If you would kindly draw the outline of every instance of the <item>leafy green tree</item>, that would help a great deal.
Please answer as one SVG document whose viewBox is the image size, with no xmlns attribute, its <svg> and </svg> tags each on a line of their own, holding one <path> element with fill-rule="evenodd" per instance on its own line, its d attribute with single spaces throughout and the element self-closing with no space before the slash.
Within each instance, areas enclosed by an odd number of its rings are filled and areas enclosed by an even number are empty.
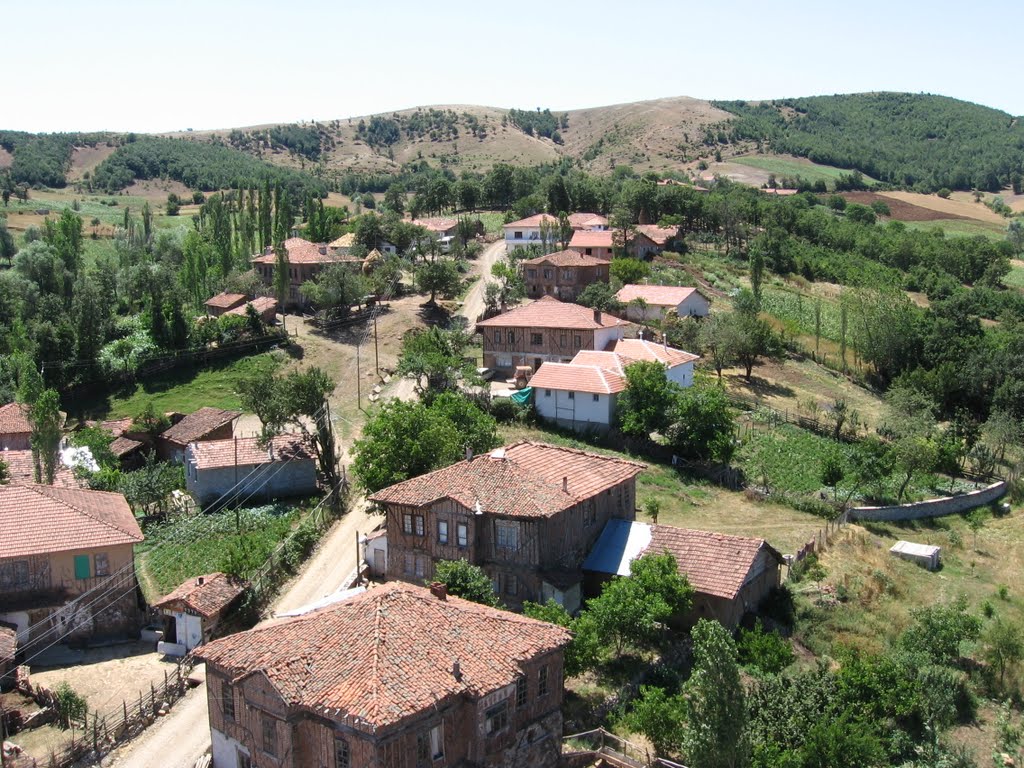
<svg viewBox="0 0 1024 768">
<path fill-rule="evenodd" d="M 289 298 L 289 255 L 282 239 L 274 244 L 275 261 L 273 277 L 274 292 L 283 315 Z"/>
<path fill-rule="evenodd" d="M 885 751 L 878 738 L 868 724 L 858 721 L 846 714 L 837 719 L 815 723 L 811 726 L 802 750 L 801 768 L 864 768 L 870 766 L 881 766 L 887 763 Z"/>
<path fill-rule="evenodd" d="M 58 464 L 59 458 L 58 454 L 62 437 L 63 415 L 60 410 L 60 398 L 56 390 L 46 388 L 29 405 L 28 419 L 32 429 L 30 439 L 34 468 L 34 476 L 37 483 L 52 485 Z"/>
<path fill-rule="evenodd" d="M 676 399 L 670 414 L 670 424 L 666 431 L 666 436 L 675 453 L 685 459 L 727 461 L 733 455 L 735 426 L 733 411 L 724 389 L 706 381 L 698 380 L 690 387 L 683 389 Z"/>
<path fill-rule="evenodd" d="M 368 291 L 367 281 L 358 270 L 343 264 L 333 264 L 320 271 L 313 280 L 302 283 L 301 292 L 316 308 L 331 311 L 337 311 L 345 315 L 353 305 L 361 304 Z"/>
<path fill-rule="evenodd" d="M 981 630 L 981 620 L 968 612 L 966 598 L 961 596 L 949 604 L 925 607 L 911 611 L 914 622 L 900 638 L 900 645 L 906 650 L 923 654 L 936 664 L 950 666 L 960 658 L 962 645 L 966 642 L 977 640 Z"/>
<path fill-rule="evenodd" d="M 730 355 L 732 350 L 730 343 L 731 327 L 726 315 L 714 314 L 704 320 L 700 328 L 698 337 L 701 349 L 706 359 L 710 361 L 715 370 L 719 380 L 721 382 L 723 369 L 731 363 Z"/>
<path fill-rule="evenodd" d="M 735 360 L 744 370 L 746 379 L 750 381 L 753 368 L 762 356 L 771 359 L 780 359 L 783 355 L 782 342 L 767 321 L 760 318 L 753 313 L 735 311 L 726 317 L 725 354 L 727 359 Z"/>
<path fill-rule="evenodd" d="M 897 499 L 902 500 L 908 486 L 915 475 L 932 471 L 936 466 L 939 456 L 936 443 L 931 439 L 914 436 L 906 436 L 897 440 L 890 449 L 891 458 L 894 468 L 905 474 L 897 493 Z"/>
<path fill-rule="evenodd" d="M 520 273 L 514 266 L 502 261 L 492 264 L 491 275 L 496 279 L 498 288 L 497 299 L 499 304 L 505 305 L 517 303 L 526 296 L 526 285 Z"/>
<path fill-rule="evenodd" d="M 159 461 L 153 452 L 147 456 L 144 464 L 141 468 L 121 475 L 118 490 L 136 513 L 165 515 L 171 510 L 171 495 L 174 490 L 182 489 L 185 485 L 184 470 L 183 465 Z"/>
<path fill-rule="evenodd" d="M 844 462 L 840 454 L 835 451 L 826 452 L 822 457 L 821 472 L 820 476 L 822 484 L 833 488 L 833 498 L 838 498 L 838 484 L 843 481 L 846 474 L 846 470 Z"/>
<path fill-rule="evenodd" d="M 795 655 L 789 642 L 775 631 L 766 631 L 759 619 L 752 630 L 740 629 L 737 645 L 739 663 L 757 669 L 763 674 L 776 675 L 794 662 Z"/>
<path fill-rule="evenodd" d="M 574 619 L 565 608 L 550 598 L 545 604 L 538 604 L 527 601 L 523 603 L 523 614 L 528 617 L 565 627 L 572 631 L 573 639 L 565 650 L 564 657 L 565 677 L 575 677 L 595 667 L 599 661 L 601 650 L 601 644 L 594 622 L 585 611 Z"/>
<path fill-rule="evenodd" d="M 449 259 L 438 258 L 421 265 L 416 269 L 415 276 L 417 287 L 421 292 L 430 294 L 429 303 L 434 303 L 438 293 L 447 298 L 455 296 L 462 286 L 462 279 L 455 262 Z"/>
<path fill-rule="evenodd" d="M 650 266 L 641 260 L 628 257 L 617 257 L 613 259 L 609 268 L 609 273 L 612 279 L 621 284 L 639 284 L 644 279 L 650 275 Z"/>
<path fill-rule="evenodd" d="M 461 329 L 455 328 L 447 330 L 434 326 L 428 329 L 408 334 L 403 340 L 398 365 L 398 374 L 415 376 L 420 394 L 428 398 L 439 392 L 454 390 L 458 388 L 460 381 L 473 381 L 476 376 L 475 367 L 472 361 L 467 361 L 466 353 L 472 338 Z"/>
<path fill-rule="evenodd" d="M 1003 683 L 1006 671 L 1021 661 L 1024 656 L 1024 642 L 1020 627 L 1002 619 L 997 618 L 988 628 L 983 635 L 983 657 L 990 666 L 997 671 L 1000 687 Z"/>
<path fill-rule="evenodd" d="M 628 388 L 619 396 L 618 415 L 621 431 L 625 434 L 644 438 L 648 438 L 652 432 L 664 430 L 668 425 L 672 406 L 679 392 L 679 387 L 668 379 L 665 366 L 659 362 L 639 361 L 626 366 L 624 370 Z"/>
<path fill-rule="evenodd" d="M 465 560 L 440 560 L 435 565 L 434 581 L 445 584 L 448 593 L 480 604 L 497 607 L 499 603 L 493 588 L 492 580 L 480 567 L 472 564 Z"/>
<path fill-rule="evenodd" d="M 651 742 L 657 755 L 662 756 L 669 756 L 677 754 L 681 751 L 686 733 L 686 702 L 683 696 L 670 694 L 663 688 L 646 685 L 640 687 L 640 695 L 633 703 L 625 721 L 630 729 L 646 736 Z"/>
<path fill-rule="evenodd" d="M 78 447 L 88 448 L 92 457 L 102 468 L 115 468 L 120 464 L 110 448 L 115 436 L 110 431 L 98 426 L 92 427 L 84 427 L 73 433 L 71 440 L 72 444 Z"/>
<path fill-rule="evenodd" d="M 685 689 L 686 715 L 685 752 L 690 762 L 702 768 L 742 768 L 750 764 L 751 754 L 750 736 L 744 688 L 740 678 L 736 646 L 728 631 L 716 621 L 700 619 L 692 630 L 694 664 L 693 671 Z"/>
<path fill-rule="evenodd" d="M 499 440 L 495 419 L 464 395 L 458 392 L 448 391 L 439 394 L 430 401 L 429 406 L 432 411 L 453 424 L 465 447 L 470 447 L 475 452 L 485 452 L 498 446 Z"/>
<path fill-rule="evenodd" d="M 0 217 L 0 258 L 7 262 L 8 266 L 12 265 L 12 261 L 18 250 L 15 243 L 14 238 L 8 229 L 7 222 L 5 217 Z"/>
</svg>

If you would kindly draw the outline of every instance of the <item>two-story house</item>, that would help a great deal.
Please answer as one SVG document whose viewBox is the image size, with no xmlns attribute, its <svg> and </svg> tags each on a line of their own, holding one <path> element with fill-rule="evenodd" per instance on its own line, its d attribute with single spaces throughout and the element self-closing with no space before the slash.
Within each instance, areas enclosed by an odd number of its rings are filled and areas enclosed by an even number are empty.
<svg viewBox="0 0 1024 768">
<path fill-rule="evenodd" d="M 588 256 L 572 250 L 565 250 L 520 262 L 520 267 L 529 298 L 537 299 L 546 296 L 552 296 L 566 302 L 572 302 L 589 285 L 598 281 L 608 283 L 610 260 L 593 256 Z"/>
<path fill-rule="evenodd" d="M 206 662 L 213 768 L 362 768 L 388 766 L 409 768 L 455 766 L 554 768 L 560 760 L 562 731 L 563 653 L 571 635 L 564 628 L 449 596 L 441 585 L 427 588 L 394 582 L 295 617 L 282 619 L 205 644 L 195 653 Z"/>
<path fill-rule="evenodd" d="M 509 252 L 532 245 L 543 246 L 543 241 L 541 237 L 541 226 L 554 227 L 557 233 L 559 222 L 558 217 L 543 213 L 503 225 L 506 252 Z"/>
<path fill-rule="evenodd" d="M 615 239 L 615 233 L 610 230 L 579 230 L 574 232 L 569 244 L 569 249 L 587 256 L 591 256 L 611 261 L 614 255 Z"/>
<path fill-rule="evenodd" d="M 336 264 L 348 264 L 354 269 L 360 268 L 363 261 L 351 257 L 335 248 L 330 248 L 325 244 L 317 244 L 298 237 L 291 237 L 284 242 L 288 263 L 288 294 L 285 300 L 286 307 L 304 306 L 306 302 L 301 293 L 301 286 L 306 282 L 313 279 L 324 267 Z M 272 248 L 268 247 L 263 254 L 252 257 L 251 261 L 256 272 L 267 286 L 273 288 L 277 257 Z"/>
<path fill-rule="evenodd" d="M 133 635 L 140 626 L 133 547 L 144 537 L 124 497 L 120 494 L 51 486 L 27 484 L 23 485 L 0 485 L 0 620 L 17 626 L 19 648 L 27 648 L 37 641 L 49 643 L 95 636 Z"/>
<path fill-rule="evenodd" d="M 505 373 L 510 372 L 518 365 L 529 365 L 536 371 L 545 362 L 568 362 L 581 350 L 603 350 L 611 343 L 623 337 L 626 323 L 612 315 L 571 303 L 564 303 L 550 295 L 530 303 L 477 323 L 476 328 L 482 337 L 483 365 Z"/>
<path fill-rule="evenodd" d="M 580 605 L 581 564 L 609 518 L 632 520 L 635 516 L 635 478 L 646 466 L 635 462 L 547 444 L 523 441 L 386 488 L 368 497 L 387 509 L 387 577 L 417 582 L 432 578 L 436 561 L 462 559 L 480 566 L 492 577 L 497 593 L 508 606 L 519 609 L 523 601 L 546 602 L 550 597 L 574 612 Z"/>
</svg>

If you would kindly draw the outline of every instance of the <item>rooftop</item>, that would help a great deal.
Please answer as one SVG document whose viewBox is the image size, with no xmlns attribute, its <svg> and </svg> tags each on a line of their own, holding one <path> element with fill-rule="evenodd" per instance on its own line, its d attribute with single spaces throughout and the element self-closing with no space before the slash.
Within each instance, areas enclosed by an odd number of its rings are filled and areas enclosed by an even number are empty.
<svg viewBox="0 0 1024 768">
<path fill-rule="evenodd" d="M 210 618 L 218 615 L 243 592 L 246 584 L 221 572 L 216 572 L 192 578 L 182 584 L 170 593 L 153 604 L 153 608 L 186 609 L 205 618 Z"/>
<path fill-rule="evenodd" d="M 531 228 L 540 227 L 541 223 L 545 222 L 556 225 L 558 224 L 558 218 L 549 214 L 541 213 L 516 221 L 508 223 L 503 226 L 505 230 L 516 228 Z"/>
<path fill-rule="evenodd" d="M 572 303 L 564 303 L 553 297 L 547 296 L 523 306 L 477 323 L 477 327 L 511 327 L 556 328 L 589 330 L 603 328 L 610 328 L 624 325 L 623 321 L 609 314 L 594 310 Z"/>
<path fill-rule="evenodd" d="M 17 644 L 17 631 L 10 625 L 0 621 L 0 662 L 9 662 L 14 660 L 16 654 Z"/>
<path fill-rule="evenodd" d="M 288 262 L 293 265 L 302 264 L 325 264 L 354 262 L 348 257 L 332 253 L 325 244 L 316 244 L 302 238 L 290 238 L 283 242 L 288 255 Z M 276 263 L 276 256 L 269 246 L 266 251 L 253 257 L 252 262 L 272 265 Z"/>
<path fill-rule="evenodd" d="M 570 248 L 598 247 L 609 248 L 613 248 L 613 232 L 609 230 L 577 230 L 574 233 L 570 242 Z"/>
<path fill-rule="evenodd" d="M 25 404 L 19 403 L 9 403 L 0 407 L 0 434 L 14 434 L 27 433 L 32 431 L 32 427 L 28 420 L 29 407 Z"/>
<path fill-rule="evenodd" d="M 460 695 L 476 699 L 514 682 L 522 673 L 526 662 L 565 646 L 571 638 L 567 629 L 454 597 L 438 598 L 425 588 L 401 583 L 389 583 L 300 616 L 276 620 L 254 629 L 217 640 L 199 648 L 196 653 L 202 659 L 225 670 L 234 683 L 254 674 L 264 674 L 288 705 L 313 711 L 367 733 L 376 733 Z"/>
<path fill-rule="evenodd" d="M 625 377 L 619 373 L 596 365 L 581 364 L 574 361 L 570 364 L 551 362 L 544 362 L 528 383 L 536 389 L 550 389 L 597 394 L 614 394 L 625 390 L 628 386 Z"/>
<path fill-rule="evenodd" d="M 610 259 L 597 257 L 570 250 L 565 250 L 526 260 L 522 260 L 522 264 L 535 266 L 546 265 L 562 267 L 606 266 L 610 264 Z"/>
<path fill-rule="evenodd" d="M 444 232 L 455 228 L 458 224 L 458 220 L 453 218 L 439 217 L 434 217 L 430 218 L 411 219 L 410 223 L 416 226 L 420 226 L 432 232 Z"/>
<path fill-rule="evenodd" d="M 136 543 L 143 541 L 143 535 L 127 502 L 122 494 L 39 485 L 0 485 L 0 559 Z"/>
<path fill-rule="evenodd" d="M 312 460 L 312 455 L 304 445 L 300 435 L 280 435 L 272 438 L 266 447 L 260 447 L 258 438 L 254 437 L 222 439 L 193 443 L 190 447 L 197 469 L 201 470 L 235 466 L 250 466 L 294 459 L 305 459 Z"/>
<path fill-rule="evenodd" d="M 569 214 L 568 219 L 570 224 L 574 229 L 587 228 L 599 226 L 607 226 L 608 222 L 607 218 L 599 214 L 587 212 L 578 212 Z"/>
<path fill-rule="evenodd" d="M 679 233 L 678 227 L 662 227 L 655 225 L 645 224 L 636 226 L 637 232 L 641 233 L 657 245 L 663 247 L 670 241 L 677 237 Z"/>
<path fill-rule="evenodd" d="M 644 339 L 617 339 L 609 343 L 607 350 L 627 359 L 626 364 L 639 361 L 660 362 L 670 368 L 700 359 L 698 355 L 653 341 Z"/>
<path fill-rule="evenodd" d="M 351 248 L 355 243 L 355 234 L 351 232 L 343 235 L 328 244 L 328 247 L 333 248 Z"/>
<path fill-rule="evenodd" d="M 204 304 L 209 308 L 215 308 L 230 309 L 238 306 L 246 301 L 247 295 L 222 292 L 208 299 Z"/>
<path fill-rule="evenodd" d="M 654 285 L 627 284 L 620 289 L 615 297 L 619 301 L 626 304 L 636 299 L 641 299 L 649 305 L 662 306 L 676 306 L 695 292 L 699 292 L 696 288 L 690 287 Z"/>
<path fill-rule="evenodd" d="M 34 462 L 31 450 L 10 450 L 0 451 L 0 460 L 7 465 L 11 484 L 31 484 L 35 482 L 34 469 Z M 54 479 L 54 486 L 65 488 L 81 488 L 82 484 L 71 469 L 58 459 Z"/>
<path fill-rule="evenodd" d="M 523 441 L 386 488 L 370 496 L 372 501 L 422 507 L 442 498 L 450 498 L 466 508 L 511 517 L 549 517 L 639 474 L 646 465 L 617 458 L 548 444 Z"/>
<path fill-rule="evenodd" d="M 179 422 L 162 433 L 160 437 L 166 440 L 183 446 L 200 439 L 217 429 L 233 421 L 241 416 L 240 412 L 210 407 L 204 407 L 186 416 Z"/>
<path fill-rule="evenodd" d="M 246 315 L 248 306 L 251 305 L 259 315 L 272 309 L 276 311 L 278 304 L 277 300 L 272 297 L 266 296 L 261 296 L 253 299 L 241 305 L 227 311 L 225 314 L 234 315 Z"/>
</svg>

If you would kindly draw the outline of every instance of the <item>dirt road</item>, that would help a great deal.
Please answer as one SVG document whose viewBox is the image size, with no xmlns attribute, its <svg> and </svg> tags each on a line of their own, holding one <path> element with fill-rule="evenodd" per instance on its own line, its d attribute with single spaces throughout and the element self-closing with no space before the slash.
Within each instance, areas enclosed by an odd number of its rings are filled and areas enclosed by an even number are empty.
<svg viewBox="0 0 1024 768">
<path fill-rule="evenodd" d="M 505 257 L 505 245 L 504 240 L 499 240 L 487 246 L 473 264 L 473 273 L 480 277 L 467 294 L 459 313 L 462 317 L 466 317 L 472 324 L 484 312 L 485 306 L 484 298 L 486 286 L 491 281 L 491 269 L 494 263 Z"/>
<path fill-rule="evenodd" d="M 210 745 L 206 685 L 201 685 L 176 703 L 168 715 L 137 738 L 113 753 L 105 760 L 106 764 L 120 768 L 151 768 L 156 765 L 165 768 L 193 768 L 196 761 L 205 754 Z"/>
</svg>

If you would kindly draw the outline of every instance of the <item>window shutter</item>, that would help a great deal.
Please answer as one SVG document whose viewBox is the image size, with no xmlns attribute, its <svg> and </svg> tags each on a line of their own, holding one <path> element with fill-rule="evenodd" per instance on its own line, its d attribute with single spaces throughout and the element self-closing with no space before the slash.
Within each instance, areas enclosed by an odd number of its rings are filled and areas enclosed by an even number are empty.
<svg viewBox="0 0 1024 768">
<path fill-rule="evenodd" d="M 74 563 L 75 579 L 87 579 L 91 576 L 90 563 L 90 557 L 87 555 L 76 555 L 74 559 Z"/>
</svg>

